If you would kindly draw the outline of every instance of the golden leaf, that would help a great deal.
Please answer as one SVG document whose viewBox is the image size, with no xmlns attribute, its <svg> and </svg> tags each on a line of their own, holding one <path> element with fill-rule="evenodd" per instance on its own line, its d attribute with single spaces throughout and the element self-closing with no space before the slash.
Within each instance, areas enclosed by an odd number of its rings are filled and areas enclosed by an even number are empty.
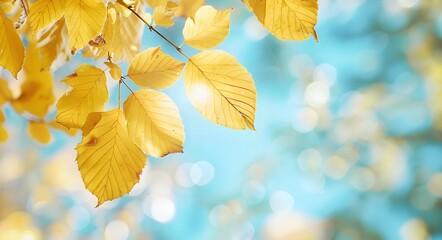
<svg viewBox="0 0 442 240">
<path fill-rule="evenodd" d="M 3 8 L 6 13 L 9 13 L 13 8 L 16 1 L 17 0 L 0 0 L 0 8 Z"/>
<path fill-rule="evenodd" d="M 186 17 L 194 17 L 194 16 L 198 9 L 204 5 L 205 1 L 206 0 L 181 0 L 179 3 L 179 7 L 175 14 L 175 16 Z"/>
<path fill-rule="evenodd" d="M 195 18 L 187 18 L 183 31 L 185 43 L 195 48 L 202 50 L 213 48 L 220 44 L 227 36 L 229 32 L 230 26 L 230 18 L 231 10 L 218 11 L 211 6 L 202 6 L 196 13 Z"/>
<path fill-rule="evenodd" d="M 159 90 L 172 86 L 179 78 L 181 72 L 185 64 L 176 60 L 172 57 L 166 54 L 161 51 L 160 47 L 148 49 L 138 54 L 134 57 L 130 63 L 128 72 L 128 76 L 138 85 L 145 88 L 151 88 Z"/>
<path fill-rule="evenodd" d="M 130 192 L 134 185 L 139 182 L 139 177 L 146 163 L 146 157 L 143 153 L 131 140 L 128 135 L 123 112 L 118 109 L 106 112 L 94 112 L 89 115 L 83 127 L 83 138 L 77 147 L 77 163 L 83 180 L 87 189 L 98 198 L 98 206 L 105 202 L 122 196 Z"/>
<path fill-rule="evenodd" d="M 30 42 L 27 47 L 26 57 L 24 62 L 22 74 L 19 75 L 19 79 L 25 79 L 21 87 L 21 92 L 19 97 L 11 101 L 12 105 L 16 110 L 17 112 L 22 113 L 26 111 L 40 118 L 45 117 L 48 112 L 49 108 L 54 102 L 53 87 L 53 77 L 51 72 L 47 70 L 42 70 L 40 58 L 40 53 L 34 42 Z"/>
<path fill-rule="evenodd" d="M 106 21 L 104 27 L 102 31 L 102 36 L 105 41 L 105 42 L 104 46 L 93 48 L 93 53 L 96 58 L 101 58 L 108 55 L 109 52 L 111 52 L 110 48 L 111 48 L 115 33 L 116 22 L 118 17 L 117 14 L 115 7 L 111 4 L 109 2 Z"/>
<path fill-rule="evenodd" d="M 6 130 L 2 124 L 4 123 L 5 119 L 5 117 L 2 111 L 0 109 L 0 142 L 5 142 L 8 138 L 8 134 Z"/>
<path fill-rule="evenodd" d="M 256 91 L 252 77 L 245 68 L 241 66 L 233 56 L 223 51 L 217 50 L 203 51 L 191 58 L 185 70 L 184 77 L 184 82 L 187 94 L 194 107 L 204 116 L 209 120 L 215 123 L 234 129 L 245 129 L 246 126 L 250 129 L 254 130 L 254 126 L 256 99 Z"/>
<path fill-rule="evenodd" d="M 45 123 L 32 121 L 29 121 L 28 128 L 28 132 L 31 137 L 36 141 L 39 143 L 43 144 L 47 144 L 49 143 L 51 139 L 51 135 L 48 127 Z"/>
<path fill-rule="evenodd" d="M 163 6 L 167 4 L 168 0 L 145 0 L 149 6 L 153 9 L 159 6 Z"/>
<path fill-rule="evenodd" d="M 9 91 L 8 82 L 5 80 L 0 78 L 0 106 L 1 106 L 6 102 L 12 100 L 12 94 L 10 90 Z"/>
<path fill-rule="evenodd" d="M 124 104 L 124 112 L 127 120 L 127 124 L 129 135 L 136 145 L 142 149 L 146 153 L 155 157 L 162 157 L 170 153 L 182 152 L 183 148 L 184 134 L 184 127 L 177 107 L 167 95 L 153 90 L 141 89 L 130 95 Z"/>
<path fill-rule="evenodd" d="M 75 136 L 77 134 L 78 130 L 79 129 L 74 128 L 70 128 L 70 129 L 60 124 L 54 120 L 54 121 L 49 122 L 49 126 L 53 128 L 54 129 L 62 131 L 66 133 L 71 136 Z"/>
<path fill-rule="evenodd" d="M 122 74 L 121 68 L 117 65 L 113 63 L 109 62 L 105 62 L 105 63 L 110 69 L 110 74 L 113 79 L 118 81 L 121 80 Z"/>
<path fill-rule="evenodd" d="M 85 122 L 89 113 L 104 110 L 105 103 L 108 101 L 108 93 L 105 74 L 101 69 L 86 64 L 82 64 L 78 68 L 75 73 L 69 76 L 65 79 L 63 81 L 73 88 L 60 98 L 57 104 L 57 109 L 58 109 L 56 117 L 57 122 L 69 128 L 81 128 Z"/>
<path fill-rule="evenodd" d="M 37 32 L 53 23 L 59 19 L 63 16 L 64 12 L 63 6 L 61 0 L 38 0 L 31 5 L 29 12 L 29 19 L 31 27 L 33 31 L 33 35 L 35 36 Z"/>
<path fill-rule="evenodd" d="M 314 28 L 317 22 L 318 0 L 246 0 L 245 3 L 248 8 L 254 12 L 260 22 L 274 35 L 279 39 L 284 40 L 304 40 L 308 38 L 310 34 L 318 41 L 318 37 Z"/>
<path fill-rule="evenodd" d="M 65 6 L 65 19 L 68 31 L 69 38 L 70 42 L 70 47 L 72 52 L 76 52 L 86 46 L 90 39 L 93 39 L 100 34 L 103 28 L 106 19 L 107 11 L 106 7 L 101 0 L 68 0 L 64 2 Z"/>
<path fill-rule="evenodd" d="M 2 8 L 0 8 L 0 66 L 5 68 L 7 70 L 17 79 L 17 73 L 21 70 L 24 60 L 24 47 L 22 42 L 20 38 L 15 29 L 13 22 L 7 18 Z"/>
<path fill-rule="evenodd" d="M 125 60 L 128 62 L 140 51 L 141 45 L 141 38 L 143 34 L 143 24 L 133 13 L 127 17 L 119 16 L 115 23 L 115 30 L 113 39 L 109 49 L 109 51 L 113 53 L 113 60 Z"/>
<path fill-rule="evenodd" d="M 173 26 L 174 22 L 173 18 L 175 14 L 175 12 L 178 8 L 177 4 L 171 1 L 168 1 L 166 5 L 157 6 L 154 10 L 153 17 L 155 24 L 156 24 L 162 27 L 169 27 Z"/>
<path fill-rule="evenodd" d="M 69 40 L 67 36 L 67 30 L 64 19 L 62 18 L 52 25 L 44 29 L 37 37 L 37 45 L 42 55 L 42 68 L 47 70 L 51 70 L 56 69 L 67 61 L 68 61 L 70 57 Z"/>
</svg>

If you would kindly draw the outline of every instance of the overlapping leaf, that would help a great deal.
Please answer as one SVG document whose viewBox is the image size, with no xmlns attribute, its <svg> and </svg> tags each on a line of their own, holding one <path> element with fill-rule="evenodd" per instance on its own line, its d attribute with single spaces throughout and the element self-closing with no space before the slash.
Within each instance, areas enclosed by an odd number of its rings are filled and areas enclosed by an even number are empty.
<svg viewBox="0 0 442 240">
<path fill-rule="evenodd" d="M 73 88 L 60 98 L 57 104 L 57 113 L 56 118 L 59 123 L 69 128 L 81 128 L 86 120 L 89 113 L 104 110 L 105 103 L 108 101 L 108 90 L 107 90 L 105 73 L 101 69 L 85 64 L 79 66 L 75 73 L 69 76 L 63 81 Z"/>
<path fill-rule="evenodd" d="M 130 95 L 124 104 L 124 112 L 127 120 L 127 124 L 129 135 L 136 145 L 140 147 L 144 152 L 155 157 L 162 157 L 170 153 L 182 152 L 182 146 L 184 139 L 184 129 L 178 109 L 169 97 L 162 93 L 146 89 L 142 89 Z"/>
<path fill-rule="evenodd" d="M 133 60 L 130 63 L 128 72 L 128 76 L 138 85 L 142 87 L 155 89 L 160 90 L 169 87 L 175 83 L 179 78 L 181 72 L 184 66 L 184 63 L 178 61 L 166 54 L 161 51 L 160 47 L 148 49 L 135 56 Z"/>
<path fill-rule="evenodd" d="M 314 28 L 317 22 L 318 0 L 245 0 L 246 6 L 254 12 L 260 22 L 273 34 L 279 39 L 284 40 L 304 40 L 308 38 L 310 34 L 318 41 L 318 37 Z"/>
<path fill-rule="evenodd" d="M 62 0 L 38 0 L 32 4 L 30 8 L 29 19 L 34 36 L 40 30 L 48 26 L 62 17 L 64 13 L 63 3 Z"/>
<path fill-rule="evenodd" d="M 25 50 L 22 42 L 14 27 L 13 22 L 6 17 L 5 13 L 1 7 L 0 10 L 0 67 L 2 67 L 9 71 L 17 79 L 17 73 L 21 70 L 24 60 L 24 54 Z"/>
<path fill-rule="evenodd" d="M 230 26 L 230 18 L 231 10 L 218 11 L 211 6 L 202 6 L 196 13 L 195 18 L 188 18 L 186 22 L 183 30 L 183 34 L 185 43 L 193 47 L 198 49 L 203 50 L 215 47 L 223 41 L 227 36 L 229 32 Z"/>
<path fill-rule="evenodd" d="M 215 50 L 208 50 L 200 53 L 191 58 L 185 70 L 184 77 L 184 82 L 187 94 L 194 107 L 204 116 L 209 120 L 215 123 L 234 129 L 245 129 L 245 127 L 254 130 L 254 126 L 256 99 L 256 91 L 252 77 L 245 68 L 241 66 L 233 56 L 223 51 Z"/>
<path fill-rule="evenodd" d="M 65 18 L 69 36 L 71 52 L 75 52 L 81 49 L 86 46 L 90 39 L 93 39 L 100 34 L 103 28 L 106 19 L 107 11 L 106 7 L 101 0 L 68 0 L 64 2 L 65 10 Z"/>
<path fill-rule="evenodd" d="M 176 16 L 185 17 L 194 17 L 198 9 L 204 5 L 205 1 L 206 0 L 181 0 L 179 3 L 179 7 L 175 14 Z"/>
<path fill-rule="evenodd" d="M 123 112 L 118 109 L 106 112 L 96 112 L 89 114 L 86 122 L 82 129 L 83 133 L 83 138 L 77 147 L 77 162 L 82 178 L 87 189 L 98 198 L 98 206 L 106 201 L 115 199 L 129 193 L 135 184 L 139 182 L 139 177 L 146 163 L 146 157 L 143 153 L 131 140 L 127 132 L 126 123 Z"/>
<path fill-rule="evenodd" d="M 52 69 L 56 69 L 67 61 L 68 61 L 70 57 L 69 40 L 67 36 L 67 30 L 64 19 L 62 18 L 49 27 L 45 28 L 37 37 L 37 47 L 39 48 L 42 55 L 42 68 L 47 70 Z"/>
</svg>

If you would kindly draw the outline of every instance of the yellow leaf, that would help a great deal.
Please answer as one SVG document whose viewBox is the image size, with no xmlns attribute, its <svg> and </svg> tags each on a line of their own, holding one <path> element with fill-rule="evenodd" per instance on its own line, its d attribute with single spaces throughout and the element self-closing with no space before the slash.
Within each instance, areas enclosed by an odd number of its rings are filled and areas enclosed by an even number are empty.
<svg viewBox="0 0 442 240">
<path fill-rule="evenodd" d="M 128 76 L 138 85 L 145 88 L 151 88 L 159 90 L 172 86 L 179 78 L 181 72 L 185 64 L 176 60 L 172 57 L 166 54 L 161 51 L 160 47 L 147 49 L 134 57 L 134 59 L 130 63 L 128 72 Z"/>
<path fill-rule="evenodd" d="M 38 0 L 31 5 L 29 12 L 29 19 L 31 27 L 33 31 L 33 35 L 35 36 L 37 32 L 53 23 L 62 17 L 64 12 L 63 6 L 61 0 Z"/>
<path fill-rule="evenodd" d="M 108 100 L 108 93 L 105 74 L 101 69 L 86 64 L 82 64 L 78 68 L 75 73 L 69 76 L 64 81 L 73 88 L 60 98 L 57 104 L 57 113 L 56 118 L 57 122 L 69 128 L 81 128 L 85 122 L 89 113 L 99 111 L 103 111 L 105 104 Z"/>
<path fill-rule="evenodd" d="M 128 135 L 123 112 L 118 109 L 106 112 L 96 112 L 89 114 L 86 122 L 83 128 L 83 138 L 77 147 L 77 164 L 86 188 L 98 198 L 98 206 L 105 202 L 122 196 L 130 192 L 134 185 L 139 182 L 139 177 L 146 163 L 146 157 L 143 153 L 131 140 Z"/>
<path fill-rule="evenodd" d="M 118 17 L 115 23 L 115 30 L 114 35 L 109 51 L 113 53 L 113 58 L 115 61 L 120 60 L 125 60 L 128 62 L 140 51 L 141 45 L 141 38 L 143 34 L 143 23 L 132 13 L 129 17 Z"/>
<path fill-rule="evenodd" d="M 182 152 L 183 148 L 184 134 L 184 127 L 177 107 L 167 95 L 153 90 L 142 89 L 135 92 L 128 97 L 124 104 L 124 112 L 127 120 L 127 124 L 129 135 L 133 142 L 146 153 L 155 157 L 162 157 L 170 153 Z"/>
<path fill-rule="evenodd" d="M 3 8 L 6 13 L 9 13 L 13 8 L 16 1 L 17 0 L 0 0 L 0 8 Z"/>
<path fill-rule="evenodd" d="M 205 1 L 206 0 L 181 0 L 179 3 L 179 7 L 175 14 L 175 16 L 186 17 L 194 17 L 195 14 L 198 9 L 204 5 Z"/>
<path fill-rule="evenodd" d="M 0 142 L 5 142 L 8 138 L 8 134 L 6 130 L 2 124 L 5 120 L 5 117 L 2 111 L 0 109 Z"/>
<path fill-rule="evenodd" d="M 279 39 L 284 40 L 304 40 L 308 38 L 310 34 L 318 41 L 318 37 L 314 28 L 317 22 L 318 0 L 246 0 L 245 2 L 246 6 L 254 12 L 260 22 L 274 35 Z"/>
<path fill-rule="evenodd" d="M 48 127 L 45 123 L 39 122 L 29 121 L 28 130 L 29 135 L 36 141 L 42 144 L 47 144 L 49 143 L 51 139 L 51 135 Z"/>
<path fill-rule="evenodd" d="M 55 23 L 49 27 L 45 28 L 37 37 L 37 45 L 42 55 L 42 68 L 47 70 L 51 70 L 56 69 L 67 61 L 69 61 L 70 56 L 69 41 L 67 35 L 67 30 L 64 19 L 62 18 Z"/>
<path fill-rule="evenodd" d="M 113 79 L 118 81 L 121 80 L 122 74 L 121 68 L 117 65 L 113 63 L 109 62 L 105 62 L 105 63 L 110 69 L 110 74 Z"/>
<path fill-rule="evenodd" d="M 12 105 L 16 110 L 17 112 L 22 113 L 26 111 L 40 118 L 45 117 L 48 112 L 49 108 L 54 102 L 53 87 L 53 77 L 51 72 L 46 70 L 42 70 L 39 51 L 34 42 L 29 42 L 23 67 L 23 70 L 19 76 L 19 79 L 25 79 L 21 87 L 21 95 L 16 99 L 12 100 Z"/>
<path fill-rule="evenodd" d="M 11 100 L 12 98 L 12 94 L 10 90 L 9 91 L 8 82 L 5 80 L 0 78 L 0 106 L 4 104 L 6 102 Z"/>
<path fill-rule="evenodd" d="M 173 26 L 174 22 L 173 17 L 175 15 L 175 11 L 179 8 L 177 4 L 170 1 L 165 5 L 160 5 L 162 6 L 155 7 L 153 15 L 154 23 L 162 27 L 169 27 Z"/>
<path fill-rule="evenodd" d="M 256 99 L 256 91 L 252 77 L 245 68 L 241 66 L 233 56 L 223 51 L 215 50 L 211 50 L 202 52 L 191 58 L 185 70 L 184 77 L 184 82 L 187 94 L 194 107 L 204 116 L 209 120 L 215 123 L 234 129 L 245 129 L 246 126 L 250 129 L 254 130 L 254 126 Z"/>
<path fill-rule="evenodd" d="M 198 49 L 203 50 L 216 47 L 219 44 L 226 38 L 229 32 L 230 26 L 230 18 L 231 10 L 218 11 L 211 6 L 202 6 L 196 13 L 195 18 L 187 18 L 183 31 L 184 39 L 186 44 Z"/>
<path fill-rule="evenodd" d="M 103 28 L 106 19 L 107 11 L 106 7 L 101 0 L 66 0 L 65 3 L 65 19 L 68 31 L 71 51 L 74 52 L 81 49 L 86 46 L 90 39 L 93 39 L 100 34 Z"/>
<path fill-rule="evenodd" d="M 66 133 L 71 136 L 75 136 L 77 134 L 78 130 L 79 129 L 74 128 L 70 128 L 70 129 L 62 125 L 55 121 L 51 121 L 48 125 L 54 129 L 62 131 Z"/>
<path fill-rule="evenodd" d="M 147 4 L 152 8 L 154 9 L 155 8 L 159 6 L 163 6 L 167 4 L 168 0 L 146 0 Z"/>
<path fill-rule="evenodd" d="M 7 70 L 17 79 L 17 73 L 21 70 L 24 60 L 24 47 L 22 42 L 20 38 L 15 29 L 13 22 L 7 18 L 2 8 L 0 8 L 0 66 L 5 68 Z"/>
<path fill-rule="evenodd" d="M 116 9 L 115 9 L 114 5 L 113 5 L 109 3 L 108 9 L 107 12 L 107 16 L 102 32 L 102 37 L 105 41 L 105 44 L 102 46 L 90 48 L 91 49 L 93 54 L 91 57 L 95 55 L 96 59 L 101 58 L 105 56 L 107 57 L 109 52 L 111 52 L 111 50 L 110 50 L 114 37 L 115 33 L 115 29 L 117 18 L 118 18 Z"/>
</svg>

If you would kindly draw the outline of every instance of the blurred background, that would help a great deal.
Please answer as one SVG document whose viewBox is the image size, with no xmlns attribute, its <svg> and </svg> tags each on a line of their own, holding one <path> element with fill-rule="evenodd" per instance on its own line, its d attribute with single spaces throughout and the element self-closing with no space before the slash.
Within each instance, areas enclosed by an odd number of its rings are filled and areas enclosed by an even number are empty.
<svg viewBox="0 0 442 240">
<path fill-rule="evenodd" d="M 233 8 L 231 34 L 219 48 L 235 55 L 254 77 L 258 91 L 256 131 L 235 131 L 209 123 L 194 110 L 186 96 L 182 80 L 166 91 L 180 108 L 186 132 L 185 153 L 171 155 L 161 159 L 150 158 L 140 182 L 129 195 L 95 208 L 96 200 L 84 187 L 75 162 L 75 147 L 81 136 L 71 137 L 55 131 L 50 145 L 42 146 L 29 139 L 26 129 L 26 122 L 9 107 L 4 108 L 10 139 L 0 146 L 0 239 L 161 239 L 329 239 L 348 240 L 371 239 L 442 240 L 442 2 L 438 0 L 320 0 L 319 22 L 316 28 L 321 43 L 310 39 L 304 42 L 281 42 L 270 35 L 240 1 L 209 1 L 216 9 Z M 147 31 L 143 35 L 143 48 L 161 45 L 164 51 L 185 61 L 155 35 Z M 87 61 L 78 55 L 54 74 L 57 81 L 72 73 L 80 63 Z M 172 29 L 159 29 L 176 43 L 182 42 L 181 31 L 185 20 L 179 18 Z M 113 84 L 110 108 L 116 107 L 116 89 Z M 65 85 L 57 84 L 58 97 L 67 89 Z M 197 52 L 185 46 L 183 50 L 191 55 Z"/>
</svg>

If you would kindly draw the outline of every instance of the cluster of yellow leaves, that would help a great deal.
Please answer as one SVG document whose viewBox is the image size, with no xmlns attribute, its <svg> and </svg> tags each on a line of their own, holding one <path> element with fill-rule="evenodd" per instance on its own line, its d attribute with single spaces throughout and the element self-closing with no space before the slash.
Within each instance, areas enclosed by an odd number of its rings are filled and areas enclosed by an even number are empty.
<svg viewBox="0 0 442 240">
<path fill-rule="evenodd" d="M 139 180 L 146 162 L 146 155 L 161 157 L 172 153 L 183 152 L 184 128 L 178 108 L 168 96 L 160 91 L 170 87 L 179 80 L 182 73 L 186 92 L 193 106 L 210 122 L 234 129 L 255 129 L 256 89 L 251 74 L 230 54 L 221 50 L 212 50 L 227 38 L 230 30 L 231 9 L 218 10 L 211 6 L 204 6 L 205 0 L 119 0 L 113 1 L 91 0 L 37 0 L 30 5 L 27 24 L 21 25 L 29 41 L 25 49 L 15 25 L 6 15 L 13 0 L 0 0 L 0 65 L 21 81 L 21 93 L 14 98 L 9 90 L 7 82 L 0 79 L 0 105 L 9 102 L 18 113 L 33 115 L 29 119 L 28 130 L 30 137 L 43 144 L 51 141 L 50 128 L 64 131 L 72 135 L 81 129 L 83 138 L 77 147 L 77 163 L 86 188 L 98 198 L 98 205 L 128 193 Z M 305 40 L 310 34 L 317 38 L 314 26 L 317 20 L 317 0 L 246 0 L 245 4 L 271 32 L 281 39 Z M 175 17 L 186 17 L 183 33 L 184 44 L 202 51 L 189 58 L 180 48 L 169 41 L 188 61 L 182 62 L 163 52 L 159 46 L 141 51 L 141 37 L 143 33 L 143 21 L 152 30 L 164 38 L 154 27 L 173 27 Z M 70 88 L 56 103 L 56 121 L 46 121 L 49 110 L 54 101 L 52 70 L 57 68 L 73 54 L 83 49 L 83 56 L 97 59 L 107 57 L 106 70 L 87 64 L 81 64 L 74 73 L 63 80 Z M 127 99 L 115 109 L 107 110 L 105 105 L 110 100 L 107 79 L 107 70 L 111 78 L 119 82 L 119 102 L 121 86 L 126 86 L 131 93 Z M 2 125 L 6 117 L 0 111 L 0 141 L 4 141 L 8 136 Z M 113 62 L 122 60 L 129 64 L 127 74 L 123 76 L 121 68 Z M 140 88 L 134 91 L 126 83 L 130 79 Z M 150 6 L 151 12 L 143 13 L 146 6 Z"/>
</svg>

